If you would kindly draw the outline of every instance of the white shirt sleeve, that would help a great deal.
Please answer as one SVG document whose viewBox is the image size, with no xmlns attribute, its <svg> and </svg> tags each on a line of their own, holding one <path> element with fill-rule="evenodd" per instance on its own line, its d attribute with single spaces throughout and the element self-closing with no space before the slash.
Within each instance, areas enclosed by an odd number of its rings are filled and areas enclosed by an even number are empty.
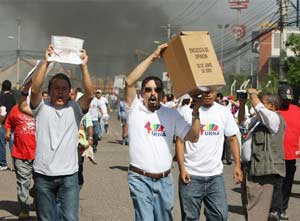
<svg viewBox="0 0 300 221">
<path fill-rule="evenodd" d="M 280 119 L 277 113 L 272 111 L 268 109 L 261 103 L 260 103 L 255 106 L 255 109 L 260 117 L 263 124 L 264 125 L 268 128 L 271 133 L 275 133 L 278 131 L 280 122 Z"/>
<path fill-rule="evenodd" d="M 239 133 L 239 129 L 237 124 L 234 119 L 233 115 L 228 111 L 224 112 L 226 113 L 226 120 L 224 134 L 227 138 L 228 137 L 236 135 Z"/>
<path fill-rule="evenodd" d="M 191 124 L 190 124 L 186 121 L 182 115 L 180 115 L 178 111 L 174 111 L 175 113 L 175 119 L 174 117 L 175 123 L 175 135 L 179 137 L 180 137 L 183 141 L 186 135 L 189 131 L 191 128 Z"/>
</svg>

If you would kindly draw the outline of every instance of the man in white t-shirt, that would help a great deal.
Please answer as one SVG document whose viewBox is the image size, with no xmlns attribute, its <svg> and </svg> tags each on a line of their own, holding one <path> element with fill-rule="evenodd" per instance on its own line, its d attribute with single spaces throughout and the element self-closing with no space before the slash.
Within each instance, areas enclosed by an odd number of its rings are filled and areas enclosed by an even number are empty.
<svg viewBox="0 0 300 221">
<path fill-rule="evenodd" d="M 159 78 L 152 76 L 145 78 L 142 83 L 141 94 L 142 100 L 138 99 L 136 91 L 136 83 L 142 76 L 147 69 L 155 60 L 159 58 L 162 50 L 167 47 L 167 44 L 162 44 L 153 53 L 142 62 L 131 72 L 126 80 L 125 95 L 125 99 L 128 125 L 129 145 L 129 164 L 128 181 L 131 196 L 135 210 L 135 220 L 162 220 L 166 221 L 173 220 L 172 213 L 174 197 L 173 182 L 171 171 L 172 158 L 173 136 L 178 136 L 182 139 L 196 142 L 199 136 L 200 126 L 199 115 L 198 111 L 200 104 L 200 99 L 195 99 L 195 107 L 192 113 L 193 117 L 191 125 L 187 123 L 181 115 L 175 110 L 160 105 L 163 89 L 163 83 Z"/>
<path fill-rule="evenodd" d="M 242 174 L 240 162 L 240 151 L 237 136 L 239 129 L 229 109 L 215 102 L 217 94 L 215 90 L 209 88 L 209 91 L 203 92 L 202 95 L 203 102 L 199 110 L 199 114 L 201 121 L 200 137 L 197 143 L 193 143 L 177 138 L 176 143 L 176 154 L 180 171 L 179 190 L 182 220 L 200 220 L 200 211 L 202 202 L 204 202 L 205 208 L 205 215 L 208 220 L 227 220 L 228 216 L 228 209 L 225 190 L 223 172 L 223 164 L 221 160 L 224 140 L 224 136 L 228 137 L 235 163 L 234 174 L 235 182 L 241 182 L 242 178 Z M 186 120 L 189 122 L 193 121 L 189 114 Z"/>
<path fill-rule="evenodd" d="M 90 116 L 93 124 L 93 132 L 94 130 L 93 137 L 93 143 L 92 148 L 93 146 L 93 152 L 97 152 L 97 150 L 98 140 L 101 135 L 101 131 L 99 119 L 99 118 L 101 114 L 100 111 L 102 110 L 100 109 L 101 105 L 100 99 L 102 92 L 100 89 L 97 89 L 95 95 L 92 100 L 90 104 L 89 111 Z"/>
<path fill-rule="evenodd" d="M 102 137 L 105 131 L 106 133 L 107 131 L 106 124 L 108 128 L 108 122 L 109 118 L 108 109 L 110 110 L 109 102 L 108 101 L 106 97 L 102 95 L 99 99 L 100 103 L 100 116 L 99 120 L 100 124 L 100 132 L 99 137 Z"/>
<path fill-rule="evenodd" d="M 48 86 L 48 90 L 50 97 L 50 101 L 43 101 L 41 93 L 41 88 L 44 81 L 49 63 L 48 59 L 54 52 L 53 46 L 49 46 L 45 53 L 45 60 L 40 66 L 33 77 L 30 103 L 36 123 L 36 147 L 35 160 L 33 165 L 34 171 L 36 209 L 37 213 L 37 220 L 42 221 L 56 220 L 58 215 L 62 220 L 74 221 L 78 221 L 79 197 L 78 170 L 78 136 L 79 126 L 83 113 L 87 112 L 93 96 L 93 89 L 87 65 L 88 57 L 83 49 L 81 53 L 82 64 L 80 66 L 85 93 L 77 102 L 70 100 L 69 94 L 71 87 L 70 79 L 65 74 L 59 73 L 53 76 L 50 80 Z"/>
</svg>

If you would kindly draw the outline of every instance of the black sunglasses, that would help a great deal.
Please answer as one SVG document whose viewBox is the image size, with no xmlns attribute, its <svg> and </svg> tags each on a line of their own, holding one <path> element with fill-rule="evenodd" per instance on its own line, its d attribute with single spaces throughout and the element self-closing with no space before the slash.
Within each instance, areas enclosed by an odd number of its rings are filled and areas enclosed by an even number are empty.
<svg viewBox="0 0 300 221">
<path fill-rule="evenodd" d="M 152 92 L 153 89 L 156 93 L 160 93 L 162 90 L 163 89 L 159 87 L 153 88 L 149 87 L 145 87 L 144 90 L 146 93 Z"/>
</svg>

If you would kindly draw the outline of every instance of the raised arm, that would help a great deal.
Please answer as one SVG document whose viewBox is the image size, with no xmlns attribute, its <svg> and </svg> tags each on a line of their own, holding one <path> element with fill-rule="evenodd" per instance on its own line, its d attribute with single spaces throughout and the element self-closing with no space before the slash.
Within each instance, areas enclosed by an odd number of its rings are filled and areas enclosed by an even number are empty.
<svg viewBox="0 0 300 221">
<path fill-rule="evenodd" d="M 263 124 L 269 129 L 271 133 L 275 133 L 278 131 L 280 122 L 280 119 L 277 113 L 276 112 L 269 109 L 262 103 L 258 97 L 258 93 L 259 93 L 256 89 L 250 88 L 249 87 L 248 92 L 250 96 L 250 99 L 253 106 L 260 117 L 260 120 L 261 118 Z"/>
<path fill-rule="evenodd" d="M 27 97 L 29 94 L 29 90 L 32 83 L 31 79 L 27 84 L 22 87 L 21 95 L 22 95 L 18 102 L 18 104 L 19 110 L 25 114 L 32 116 L 33 116 L 33 113 L 30 107 L 27 102 Z"/>
<path fill-rule="evenodd" d="M 44 61 L 38 68 L 36 72 L 33 77 L 32 81 L 32 85 L 30 101 L 31 105 L 32 108 L 36 108 L 41 101 L 42 99 L 41 88 L 43 84 L 48 66 L 50 62 L 48 60 L 51 55 L 53 52 L 53 48 L 50 44 L 45 52 L 45 56 Z"/>
<path fill-rule="evenodd" d="M 83 111 L 83 112 L 87 112 L 89 108 L 90 103 L 93 98 L 94 91 L 92 83 L 88 69 L 88 64 L 87 66 L 88 61 L 88 57 L 85 50 L 82 50 L 81 53 L 82 65 L 81 63 L 80 68 L 82 73 L 82 77 L 83 87 L 85 91 L 84 95 L 78 100 L 80 106 Z"/>
<path fill-rule="evenodd" d="M 158 47 L 154 52 L 138 65 L 128 76 L 125 82 L 125 101 L 128 106 L 132 106 L 131 105 L 136 95 L 136 91 L 135 86 L 136 88 L 136 83 L 142 76 L 148 68 L 156 59 L 160 58 L 162 50 L 166 48 L 168 46 L 166 43 L 159 46 Z"/>
</svg>

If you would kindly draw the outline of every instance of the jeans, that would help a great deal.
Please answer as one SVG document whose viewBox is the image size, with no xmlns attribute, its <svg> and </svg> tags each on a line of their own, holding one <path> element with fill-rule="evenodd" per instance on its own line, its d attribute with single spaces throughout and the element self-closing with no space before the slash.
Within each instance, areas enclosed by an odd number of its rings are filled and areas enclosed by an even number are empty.
<svg viewBox="0 0 300 221">
<path fill-rule="evenodd" d="M 5 134 L 5 130 L 3 125 L 0 125 L 0 166 L 7 166 L 6 155 L 6 145 Z"/>
<path fill-rule="evenodd" d="M 97 148 L 98 142 L 100 131 L 100 126 L 98 121 L 96 120 L 97 121 L 92 121 L 93 125 L 93 148 L 94 152 Z"/>
<path fill-rule="evenodd" d="M 191 180 L 189 184 L 185 185 L 180 179 L 179 182 L 179 193 L 181 212 L 182 220 L 186 221 L 195 220 L 199 221 L 200 217 L 200 213 L 202 201 L 204 202 L 205 209 L 204 212 L 207 221 L 218 221 L 227 220 L 228 216 L 228 209 L 223 174 L 219 175 L 206 177 L 198 176 L 191 176 Z"/>
<path fill-rule="evenodd" d="M 135 211 L 135 221 L 154 221 L 152 220 L 160 221 L 168 221 L 173 220 L 172 215 L 173 206 L 174 200 L 174 195 L 173 178 L 171 174 L 169 176 L 159 179 L 155 179 L 144 176 L 131 171 L 128 171 L 128 181 L 130 193 Z"/>
<path fill-rule="evenodd" d="M 13 161 L 14 166 L 16 175 L 17 185 L 17 195 L 18 201 L 21 207 L 21 211 L 29 211 L 30 207 L 34 200 L 30 197 L 29 192 L 30 188 L 33 183 L 32 176 L 33 170 L 32 165 L 33 167 L 33 160 L 26 160 L 18 159 L 14 158 Z"/>
<path fill-rule="evenodd" d="M 0 125 L 0 166 L 7 166 L 6 153 L 6 146 L 5 133 L 5 129 L 3 125 Z M 11 138 L 9 142 L 9 144 L 10 152 L 12 153 L 13 142 L 14 138 L 12 133 L 11 136 Z"/>
<path fill-rule="evenodd" d="M 35 173 L 34 180 L 35 178 L 35 197 L 36 203 L 37 219 L 40 221 L 52 221 L 57 220 L 56 217 L 60 217 L 59 221 L 60 220 L 71 221 L 78 221 L 79 199 L 79 194 L 78 175 L 79 174 L 75 173 L 71 175 L 59 176 L 46 176 L 41 174 Z"/>
</svg>

